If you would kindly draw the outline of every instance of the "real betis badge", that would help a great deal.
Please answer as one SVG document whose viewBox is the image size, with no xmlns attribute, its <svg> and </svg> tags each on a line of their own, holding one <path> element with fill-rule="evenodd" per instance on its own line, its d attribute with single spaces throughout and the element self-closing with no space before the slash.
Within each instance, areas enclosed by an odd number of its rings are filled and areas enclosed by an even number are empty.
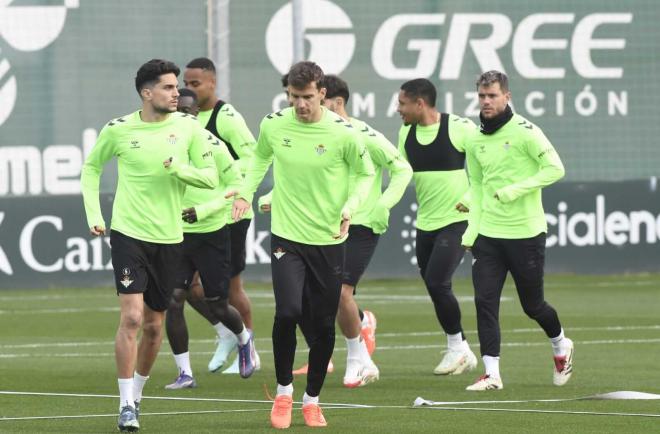
<svg viewBox="0 0 660 434">
<path fill-rule="evenodd" d="M 122 277 L 120 281 L 125 288 L 127 288 L 132 284 L 134 280 L 130 279 L 129 275 L 130 277 L 131 272 L 129 268 L 124 268 L 122 271 Z"/>
<path fill-rule="evenodd" d="M 325 146 L 322 144 L 320 144 L 315 148 L 318 155 L 323 155 L 326 151 L 327 150 Z"/>
<path fill-rule="evenodd" d="M 509 141 L 505 142 L 503 146 L 506 151 L 508 151 L 510 147 L 511 146 L 509 142 L 507 142 Z"/>
<path fill-rule="evenodd" d="M 169 144 L 174 145 L 175 145 L 177 141 L 177 137 L 173 134 L 170 134 L 167 140 Z"/>
</svg>

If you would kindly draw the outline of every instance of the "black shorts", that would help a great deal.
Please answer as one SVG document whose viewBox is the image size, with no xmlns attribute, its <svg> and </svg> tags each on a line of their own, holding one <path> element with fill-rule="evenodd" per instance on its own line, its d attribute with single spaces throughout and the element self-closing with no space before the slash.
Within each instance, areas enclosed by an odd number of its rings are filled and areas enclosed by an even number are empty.
<svg viewBox="0 0 660 434">
<path fill-rule="evenodd" d="M 229 225 L 231 236 L 231 278 L 239 275 L 246 269 L 246 243 L 247 233 L 252 220 L 250 219 L 245 219 Z"/>
<path fill-rule="evenodd" d="M 344 248 L 343 243 L 334 245 L 310 245 L 292 241 L 271 234 L 271 264 L 273 288 L 276 304 L 275 313 L 278 318 L 289 318 L 300 320 L 303 316 L 319 320 L 330 318 L 333 322 L 337 312 L 341 288 L 341 280 L 344 256 Z"/>
<path fill-rule="evenodd" d="M 191 284 L 195 271 L 199 271 L 205 297 L 211 299 L 219 298 L 224 300 L 228 298 L 229 291 L 231 238 L 229 226 L 225 226 L 217 231 L 206 233 L 184 233 L 183 252 L 182 259 L 178 268 L 176 283 L 176 287 L 188 290 Z"/>
<path fill-rule="evenodd" d="M 169 304 L 176 278 L 176 269 L 181 257 L 181 243 L 173 244 L 161 244 L 144 241 L 133 238 L 116 231 L 112 230 L 110 235 L 112 263 L 114 271 L 115 281 L 118 294 L 131 294 L 142 293 L 145 302 L 149 308 L 155 311 L 165 311 Z"/>
<path fill-rule="evenodd" d="M 375 234 L 371 228 L 361 225 L 351 225 L 349 229 L 348 240 L 344 243 L 345 247 L 345 259 L 342 283 L 356 287 L 369 263 L 374 253 L 379 240 L 379 234 Z"/>
</svg>

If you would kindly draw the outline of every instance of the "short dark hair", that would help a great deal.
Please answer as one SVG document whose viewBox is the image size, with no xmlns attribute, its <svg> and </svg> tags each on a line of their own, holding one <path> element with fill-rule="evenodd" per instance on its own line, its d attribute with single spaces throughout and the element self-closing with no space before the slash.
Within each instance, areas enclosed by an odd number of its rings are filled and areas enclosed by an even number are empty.
<svg viewBox="0 0 660 434">
<path fill-rule="evenodd" d="M 322 87 L 326 87 L 326 98 L 342 97 L 347 104 L 350 94 L 349 90 L 348 85 L 344 80 L 339 77 L 335 75 L 325 75 L 323 80 Z"/>
<path fill-rule="evenodd" d="M 282 76 L 280 80 L 283 88 L 288 86 L 288 78 L 289 74 L 287 73 L 283 75 Z"/>
<path fill-rule="evenodd" d="M 160 76 L 171 73 L 178 77 L 180 70 L 173 62 L 161 59 L 151 59 L 140 67 L 135 78 L 135 86 L 139 95 L 143 88 L 152 86 L 160 80 Z"/>
<path fill-rule="evenodd" d="M 414 99 L 422 98 L 430 107 L 435 107 L 436 103 L 437 93 L 436 89 L 432 82 L 427 79 L 419 78 L 405 82 L 400 89 L 404 91 L 409 98 Z"/>
<path fill-rule="evenodd" d="M 179 95 L 181 97 L 191 97 L 196 103 L 197 99 L 197 94 L 193 91 L 187 88 L 180 88 L 182 89 L 178 89 Z"/>
<path fill-rule="evenodd" d="M 204 57 L 199 57 L 201 58 L 196 58 L 190 61 L 186 66 L 186 68 L 196 68 L 210 71 L 215 74 L 216 70 L 215 66 L 212 60 L 208 58 Z"/>
<path fill-rule="evenodd" d="M 491 70 L 481 74 L 476 81 L 476 85 L 477 89 L 481 86 L 489 86 L 495 83 L 500 83 L 500 89 L 504 92 L 509 92 L 508 78 L 506 74 L 502 72 L 495 70 Z"/>
<path fill-rule="evenodd" d="M 303 88 L 309 85 L 314 81 L 318 90 L 323 86 L 323 81 L 324 75 L 323 71 L 316 63 L 309 61 L 301 61 L 292 66 L 288 73 L 288 84 L 296 88 Z"/>
</svg>

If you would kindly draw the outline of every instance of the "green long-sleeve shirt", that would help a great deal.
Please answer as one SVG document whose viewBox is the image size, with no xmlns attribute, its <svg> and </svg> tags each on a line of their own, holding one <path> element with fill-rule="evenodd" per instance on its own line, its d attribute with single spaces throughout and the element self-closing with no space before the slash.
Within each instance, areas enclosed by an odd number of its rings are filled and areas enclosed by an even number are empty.
<svg viewBox="0 0 660 434">
<path fill-rule="evenodd" d="M 466 214 L 458 212 L 455 208 L 457 203 L 466 201 L 470 196 L 468 178 L 464 169 L 459 170 L 414 172 L 413 177 L 418 205 L 416 223 L 417 228 L 426 231 L 433 231 L 454 223 L 467 220 Z M 448 121 L 448 130 L 449 138 L 454 148 L 458 151 L 464 153 L 466 148 L 468 139 L 477 128 L 469 119 L 450 114 Z M 436 123 L 426 126 L 416 125 L 416 136 L 418 143 L 422 146 L 426 146 L 432 143 L 438 134 L 440 123 Z M 405 144 L 411 125 L 403 125 L 399 132 L 399 149 L 407 160 Z"/>
<path fill-rule="evenodd" d="M 225 145 L 214 136 L 211 147 L 219 178 L 219 186 L 213 190 L 187 186 L 183 200 L 183 208 L 195 207 L 198 222 L 192 223 L 183 222 L 183 232 L 188 233 L 208 233 L 218 230 L 230 222 L 230 214 L 232 199 L 226 199 L 225 194 L 230 190 L 236 190 L 241 187 L 243 178 L 234 159 Z"/>
<path fill-rule="evenodd" d="M 516 113 L 511 120 L 490 136 L 477 131 L 468 142 L 466 150 L 468 170 L 473 196 L 469 214 L 469 225 L 463 237 L 463 244 L 471 247 L 478 234 L 496 238 L 511 239 L 530 238 L 548 230 L 542 203 L 541 188 L 556 182 L 564 176 L 564 167 L 554 147 L 538 127 Z"/>
<path fill-rule="evenodd" d="M 255 191 L 272 163 L 274 177 L 271 228 L 273 234 L 289 240 L 312 245 L 328 245 L 341 243 L 345 240 L 333 238 L 339 233 L 342 211 L 346 211 L 352 216 L 367 196 L 374 176 L 373 165 L 359 132 L 337 115 L 323 108 L 322 118 L 318 122 L 306 123 L 298 121 L 291 107 L 266 116 L 261 123 L 254 159 L 247 172 L 243 188 L 239 195 L 251 203 Z M 349 196 L 349 171 L 356 173 L 356 185 Z"/>
<path fill-rule="evenodd" d="M 367 197 L 364 202 L 352 217 L 351 224 L 362 225 L 369 227 L 376 233 L 384 232 L 388 224 L 389 211 L 402 197 L 413 173 L 411 167 L 394 145 L 382 134 L 372 128 L 364 122 L 351 117 L 350 122 L 361 134 L 374 166 L 375 176 Z M 384 168 L 388 170 L 390 175 L 390 180 L 387 188 L 382 192 L 382 177 Z M 356 175 L 351 172 L 349 191 L 351 191 L 356 182 Z"/>
<path fill-rule="evenodd" d="M 84 203 L 89 227 L 98 226 L 106 228 L 101 212 L 99 197 L 99 186 L 103 165 L 113 157 L 118 159 L 118 180 L 112 215 L 112 229 L 139 240 L 167 244 L 179 243 L 183 239 L 181 219 L 182 200 L 186 184 L 204 188 L 215 188 L 218 183 L 218 176 L 210 147 L 209 133 L 203 129 L 193 117 L 174 112 L 161 122 L 143 122 L 140 117 L 141 112 L 137 111 L 108 123 L 102 130 L 82 169 L 81 180 Z M 174 158 L 169 169 L 164 168 L 163 162 L 170 157 Z"/>
<path fill-rule="evenodd" d="M 219 111 L 216 118 L 215 127 L 221 139 L 230 145 L 237 157 L 236 164 L 241 174 L 244 176 L 254 154 L 254 149 L 256 145 L 256 141 L 240 112 L 230 103 L 225 103 Z M 213 109 L 198 112 L 197 118 L 202 126 L 206 126 L 210 119 Z M 243 217 L 243 219 L 250 219 L 254 216 L 251 209 Z M 232 223 L 230 215 L 231 214 L 227 214 L 228 222 Z M 230 207 L 227 211 L 230 213 Z"/>
</svg>

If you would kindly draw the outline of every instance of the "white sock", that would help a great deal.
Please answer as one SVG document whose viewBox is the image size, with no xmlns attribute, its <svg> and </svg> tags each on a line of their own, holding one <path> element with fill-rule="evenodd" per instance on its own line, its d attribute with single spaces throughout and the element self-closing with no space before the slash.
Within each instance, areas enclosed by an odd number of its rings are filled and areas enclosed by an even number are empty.
<svg viewBox="0 0 660 434">
<path fill-rule="evenodd" d="M 174 355 L 175 362 L 180 374 L 184 373 L 192 377 L 193 377 L 192 368 L 191 368 L 189 351 L 184 353 Z"/>
<path fill-rule="evenodd" d="M 566 351 L 563 345 L 563 341 L 565 337 L 564 334 L 563 328 L 562 327 L 560 334 L 554 338 L 550 338 L 551 343 L 554 355 L 555 356 L 564 356 L 566 355 Z"/>
<path fill-rule="evenodd" d="M 283 386 L 279 384 L 277 385 L 277 389 L 276 396 L 279 396 L 284 395 L 292 397 L 293 393 L 293 386 L 291 382 L 289 385 Z"/>
<path fill-rule="evenodd" d="M 485 366 L 486 374 L 492 378 L 500 378 L 499 363 L 499 357 L 487 356 L 482 357 Z"/>
<path fill-rule="evenodd" d="M 250 336 L 250 334 L 248 330 L 244 325 L 242 331 L 238 334 L 236 336 L 238 340 L 240 346 L 246 345 L 249 340 Z"/>
<path fill-rule="evenodd" d="M 460 333 L 454 334 L 447 334 L 447 340 L 448 348 L 451 350 L 458 351 L 462 349 L 462 344 L 463 340 L 461 331 Z"/>
<path fill-rule="evenodd" d="M 319 396 L 313 397 L 310 396 L 305 392 L 303 396 L 303 406 L 309 404 L 317 404 L 318 406 L 319 400 Z"/>
<path fill-rule="evenodd" d="M 134 407 L 133 388 L 133 378 L 128 378 L 124 379 L 118 378 L 118 384 L 120 396 L 119 410 L 121 411 L 121 408 L 128 405 Z"/>
<path fill-rule="evenodd" d="M 356 358 L 356 359 L 361 357 L 360 338 L 360 334 L 356 337 L 351 339 L 345 338 L 347 346 L 347 358 Z"/>
<path fill-rule="evenodd" d="M 215 329 L 218 336 L 222 339 L 223 337 L 226 338 L 231 336 L 235 334 L 225 326 L 222 322 L 219 322 L 213 326 Z"/>
<path fill-rule="evenodd" d="M 140 402 L 142 397 L 142 392 L 146 381 L 151 377 L 147 376 L 143 376 L 136 372 L 134 372 L 133 383 L 133 399 L 138 402 Z"/>
</svg>

